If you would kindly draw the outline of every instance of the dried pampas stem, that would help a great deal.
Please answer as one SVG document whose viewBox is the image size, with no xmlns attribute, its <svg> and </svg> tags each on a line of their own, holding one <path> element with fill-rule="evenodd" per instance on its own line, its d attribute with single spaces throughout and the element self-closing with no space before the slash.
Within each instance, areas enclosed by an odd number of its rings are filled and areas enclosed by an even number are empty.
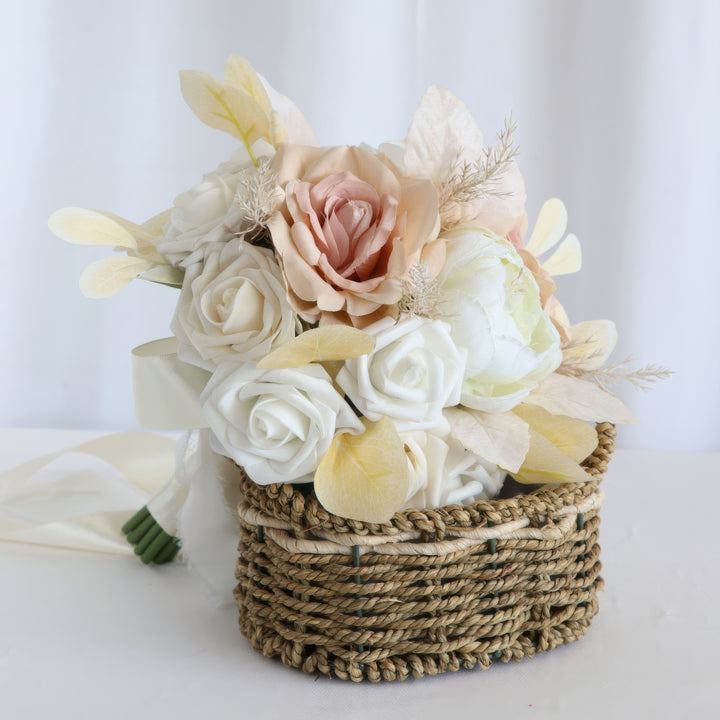
<svg viewBox="0 0 720 720">
<path fill-rule="evenodd" d="M 631 355 L 620 363 L 600 368 L 588 369 L 582 365 L 593 357 L 592 353 L 583 357 L 569 359 L 563 362 L 556 372 L 567 376 L 579 378 L 593 382 L 604 390 L 609 391 L 609 387 L 617 384 L 622 381 L 627 381 L 635 388 L 642 391 L 648 391 L 654 382 L 667 378 L 675 372 L 658 364 L 650 364 L 639 368 L 633 367 L 634 359 Z"/>
<path fill-rule="evenodd" d="M 270 160 L 266 158 L 260 158 L 257 169 L 252 168 L 244 172 L 239 180 L 232 206 L 240 212 L 246 228 L 238 234 L 253 244 L 269 248 L 273 247 L 268 230 L 268 222 L 274 210 L 277 191 L 277 175 L 271 170 Z"/>
<path fill-rule="evenodd" d="M 410 268 L 402 286 L 402 296 L 398 304 L 400 311 L 414 317 L 424 317 L 435 319 L 443 315 L 439 308 L 442 297 L 438 281 L 430 276 L 427 264 L 422 261 L 418 261 Z"/>
</svg>

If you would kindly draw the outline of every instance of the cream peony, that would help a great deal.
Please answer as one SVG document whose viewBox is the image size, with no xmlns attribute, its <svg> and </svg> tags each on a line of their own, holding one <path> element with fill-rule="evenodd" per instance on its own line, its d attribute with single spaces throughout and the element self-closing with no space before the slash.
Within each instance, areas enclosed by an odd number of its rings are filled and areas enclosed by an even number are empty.
<svg viewBox="0 0 720 720">
<path fill-rule="evenodd" d="M 430 181 L 402 177 L 391 160 L 356 147 L 336 147 L 327 149 L 282 144 L 272 162 L 285 198 L 269 224 L 273 242 L 281 259 L 292 305 L 308 322 L 343 323 L 365 327 L 381 316 L 394 313 L 401 294 L 401 279 L 409 266 L 422 256 L 437 273 L 444 258 L 444 244 L 436 241 L 439 228 L 437 192 Z"/>
<path fill-rule="evenodd" d="M 440 430 L 439 434 L 428 432 L 413 432 L 401 434 L 408 459 L 412 489 L 404 508 L 435 508 L 450 504 L 467 504 L 476 500 L 493 498 L 498 494 L 504 482 L 505 472 L 493 464 L 468 451 L 456 440 L 445 434 Z"/>
<path fill-rule="evenodd" d="M 447 232 L 442 237 L 447 241 L 447 261 L 438 278 L 443 292 L 443 307 L 453 308 L 447 319 L 451 327 L 451 335 L 458 347 L 467 348 L 468 356 L 461 401 L 464 406 L 488 412 L 503 412 L 511 409 L 529 394 L 542 379 L 554 371 L 562 360 L 559 336 L 550 319 L 542 309 L 538 286 L 511 243 L 482 228 L 466 227 Z"/>
<path fill-rule="evenodd" d="M 175 198 L 169 221 L 163 229 L 163 237 L 156 248 L 173 264 L 185 267 L 203 258 L 203 249 L 210 243 L 227 241 L 242 231 L 244 223 L 242 211 L 232 205 L 239 181 L 254 171 L 254 166 L 245 148 L 241 147 L 233 155 L 230 161 L 223 163 L 214 171 L 205 175 L 202 182 Z M 259 141 L 252 147 L 256 157 L 271 157 L 274 153 L 272 146 L 263 141 Z"/>
<path fill-rule="evenodd" d="M 315 471 L 337 432 L 363 432 L 363 426 L 350 407 L 334 388 L 331 378 L 320 365 L 314 364 L 295 369 L 259 370 L 253 362 L 239 366 L 225 362 L 216 369 L 201 396 L 203 411 L 212 432 L 212 446 L 215 451 L 227 456 L 243 467 L 251 479 L 260 484 L 311 482 Z"/>
<path fill-rule="evenodd" d="M 457 348 L 450 335 L 450 328 L 445 322 L 416 317 L 404 317 L 398 322 L 385 318 L 366 328 L 367 332 L 376 338 L 376 346 L 370 354 L 347 360 L 335 380 L 363 415 L 375 422 L 385 416 L 393 420 L 399 432 L 436 427 L 442 420 L 442 409 L 459 403 L 466 356 L 466 351 Z"/>
<path fill-rule="evenodd" d="M 239 239 L 233 239 L 208 252 L 205 262 L 197 262 L 187 269 L 171 328 L 180 341 L 178 356 L 184 361 L 212 371 L 222 361 L 241 362 L 260 359 L 276 347 L 294 338 L 298 327 L 295 315 L 288 303 L 280 269 L 271 250 L 257 247 Z"/>
</svg>

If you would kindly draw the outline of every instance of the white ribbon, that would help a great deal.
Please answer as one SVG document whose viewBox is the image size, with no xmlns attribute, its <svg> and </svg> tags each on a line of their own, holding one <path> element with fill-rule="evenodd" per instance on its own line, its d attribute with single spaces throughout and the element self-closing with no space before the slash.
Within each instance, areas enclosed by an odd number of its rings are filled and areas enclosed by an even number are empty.
<svg viewBox="0 0 720 720">
<path fill-rule="evenodd" d="M 235 509 L 239 501 L 238 467 L 212 450 L 198 398 L 211 374 L 181 361 L 176 356 L 177 339 L 169 338 L 141 345 L 132 354 L 137 424 L 154 429 L 186 429 L 179 441 L 155 433 L 128 432 L 109 435 L 29 461 L 0 475 L 0 540 L 126 555 L 135 554 L 120 528 L 144 505 L 167 534 L 181 536 L 184 557 L 223 602 L 232 600 L 233 570 L 237 543 L 238 523 Z"/>
<path fill-rule="evenodd" d="M 106 436 L 35 459 L 0 474 L 0 540 L 46 545 L 82 550 L 132 555 L 133 549 L 121 532 L 122 525 L 159 490 L 173 473 L 175 463 L 172 439 L 154 433 L 128 432 Z"/>
<path fill-rule="evenodd" d="M 177 356 L 178 340 L 174 337 L 149 342 L 132 350 L 133 381 L 136 417 L 139 426 L 150 429 L 181 430 L 207 427 L 199 401 L 199 396 L 210 377 L 210 373 L 180 360 Z"/>
</svg>

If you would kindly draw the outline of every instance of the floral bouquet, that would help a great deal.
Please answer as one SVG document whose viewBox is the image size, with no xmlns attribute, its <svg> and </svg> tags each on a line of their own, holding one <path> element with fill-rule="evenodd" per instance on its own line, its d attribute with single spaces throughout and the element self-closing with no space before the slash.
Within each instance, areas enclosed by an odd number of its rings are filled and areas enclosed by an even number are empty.
<svg viewBox="0 0 720 720">
<path fill-rule="evenodd" d="M 232 55 L 221 81 L 196 70 L 181 72 L 182 95 L 201 121 L 238 138 L 238 151 L 194 187 L 176 197 L 172 208 L 140 226 L 106 212 L 69 208 L 54 213 L 49 227 L 70 242 L 111 245 L 125 254 L 94 262 L 81 277 L 81 289 L 90 297 L 106 297 L 136 277 L 180 289 L 171 327 L 176 341 L 138 353 L 135 383 L 139 417 L 161 414 L 149 426 L 204 428 L 212 451 L 242 467 L 241 526 L 253 543 L 268 542 L 265 533 L 289 533 L 298 542 L 311 542 L 322 557 L 332 530 L 353 535 L 333 557 L 352 564 L 350 614 L 367 631 L 370 606 L 359 601 L 360 556 L 372 551 L 356 538 L 385 533 L 393 541 L 434 542 L 448 536 L 434 519 L 429 530 L 412 530 L 398 518 L 442 518 L 443 526 L 480 527 L 472 547 L 495 553 L 504 536 L 487 530 L 515 515 L 462 513 L 462 508 L 501 508 L 481 501 L 541 492 L 537 486 L 574 487 L 595 481 L 587 461 L 597 450 L 600 423 L 609 438 L 612 424 L 635 421 L 608 384 L 623 377 L 641 386 L 663 372 L 654 367 L 605 366 L 616 341 L 615 326 L 607 319 L 572 324 L 556 295 L 555 277 L 580 270 L 581 252 L 577 237 L 565 234 L 568 214 L 559 199 L 546 201 L 530 234 L 512 121 L 508 121 L 489 148 L 466 106 L 449 91 L 432 85 L 422 97 L 403 142 L 372 147 L 320 147 L 296 105 L 272 89 L 243 58 Z M 294 622 L 294 632 L 274 630 L 275 646 L 256 629 L 269 616 L 252 612 L 239 569 L 241 613 L 254 616 L 244 629 L 257 648 L 297 666 L 356 678 L 427 672 L 385 645 L 369 651 L 370 639 L 344 638 L 341 650 L 322 650 L 312 613 L 285 601 L 272 623 Z M 289 596 L 311 604 L 320 584 L 305 574 Z M 259 588 L 262 563 L 254 544 L 240 560 Z M 157 512 L 147 511 L 128 526 L 129 537 L 140 543 Z M 513 647 L 490 642 L 474 661 Z M 577 497 L 560 494 L 559 508 L 576 507 Z M 169 559 L 167 536 L 158 542 L 153 545 L 166 550 L 151 559 Z M 297 519 L 312 505 L 314 522 Z M 536 527 L 545 516 L 542 512 L 527 522 Z M 285 511 L 271 509 L 285 496 Z M 310 552 L 293 544 L 286 553 Z M 305 644 L 296 638 L 305 631 L 312 636 Z"/>
</svg>

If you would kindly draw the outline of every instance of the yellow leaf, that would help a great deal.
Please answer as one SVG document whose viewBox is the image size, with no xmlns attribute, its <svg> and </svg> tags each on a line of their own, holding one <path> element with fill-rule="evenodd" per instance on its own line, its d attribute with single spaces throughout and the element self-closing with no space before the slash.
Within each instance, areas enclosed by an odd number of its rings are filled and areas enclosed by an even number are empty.
<svg viewBox="0 0 720 720">
<path fill-rule="evenodd" d="M 452 435 L 468 450 L 508 471 L 516 471 L 520 468 L 529 448 L 528 425 L 512 412 L 496 413 L 489 413 L 457 407 L 444 409 L 443 415 L 450 425 Z"/>
<path fill-rule="evenodd" d="M 563 202 L 555 197 L 545 202 L 540 211 L 537 221 L 530 238 L 526 245 L 526 250 L 538 257 L 561 241 L 567 227 L 567 212 Z"/>
<path fill-rule="evenodd" d="M 76 244 L 119 246 L 128 249 L 137 250 L 137 243 L 132 231 L 125 226 L 128 221 L 119 222 L 120 218 L 104 212 L 83 208 L 68 207 L 60 209 L 51 215 L 48 222 L 49 229 L 56 235 L 65 241 Z"/>
<path fill-rule="evenodd" d="M 596 369 L 600 367 L 606 362 L 617 342 L 617 331 L 614 323 L 609 320 L 595 320 L 582 322 L 574 325 L 570 328 L 569 333 L 571 344 L 563 350 L 563 362 L 570 362 L 575 367 L 588 370 Z"/>
<path fill-rule="evenodd" d="M 180 267 L 168 265 L 157 265 L 142 273 L 141 279 L 178 288 L 182 286 L 184 275 L 184 270 Z"/>
<path fill-rule="evenodd" d="M 632 412 L 625 407 L 620 398 L 602 389 L 593 383 L 583 379 L 552 373 L 543 380 L 525 399 L 525 403 L 541 407 L 553 414 L 564 415 L 581 420 L 593 422 L 630 423 L 639 422 Z"/>
<path fill-rule="evenodd" d="M 360 435 L 344 433 L 337 436 L 321 461 L 315 474 L 314 487 L 319 502 L 330 512 L 345 518 L 367 522 L 383 523 L 387 521 L 403 506 L 410 488 L 408 463 L 403 444 L 392 422 L 387 417 L 373 423 L 364 418 L 365 432 Z"/>
<path fill-rule="evenodd" d="M 272 142 L 270 131 L 270 120 L 257 100 L 242 90 L 219 81 L 207 74 L 196 70 L 182 70 L 180 74 L 181 88 L 184 99 L 201 121 L 210 126 L 227 132 L 242 141 L 255 165 L 257 161 L 252 150 L 253 143 L 260 139 Z"/>
<path fill-rule="evenodd" d="M 152 263 L 142 258 L 119 256 L 107 257 L 93 263 L 85 269 L 80 278 L 80 288 L 82 293 L 89 298 L 104 298 L 117 292 L 142 273 L 152 267 Z"/>
<path fill-rule="evenodd" d="M 530 430 L 530 448 L 523 465 L 517 473 L 511 473 L 512 477 L 517 481 L 524 484 L 558 484 L 570 482 L 584 482 L 593 479 L 577 463 L 568 457 L 544 436 L 534 430 Z"/>
<path fill-rule="evenodd" d="M 224 84 L 238 89 L 247 93 L 258 102 L 269 121 L 272 144 L 276 147 L 285 139 L 286 131 L 282 119 L 278 113 L 274 110 L 267 91 L 260 77 L 246 59 L 236 54 L 231 54 L 226 63 L 223 80 Z"/>
<path fill-rule="evenodd" d="M 114 222 L 130 234 L 136 241 L 138 247 L 145 245 L 154 245 L 156 238 L 154 234 L 144 227 L 108 211 L 97 211 L 106 218 Z M 148 223 L 154 219 L 152 218 Z"/>
<path fill-rule="evenodd" d="M 162 234 L 164 226 L 169 222 L 173 209 L 172 208 L 164 211 L 154 216 L 142 224 L 142 228 L 155 238 L 156 237 Z"/>
<path fill-rule="evenodd" d="M 299 367 L 310 363 L 350 359 L 372 352 L 376 340 L 369 334 L 353 327 L 340 325 L 331 325 L 308 330 L 275 350 L 258 362 L 258 368 L 269 369 Z"/>
<path fill-rule="evenodd" d="M 575 235 L 571 234 L 566 237 L 549 259 L 542 263 L 542 268 L 552 276 L 571 274 L 577 272 L 581 269 L 582 259 L 581 249 L 579 241 Z"/>
<path fill-rule="evenodd" d="M 594 427 L 584 422 L 562 415 L 554 415 L 539 407 L 525 404 L 521 404 L 512 411 L 521 418 L 529 425 L 530 429 L 544 436 L 565 455 L 577 463 L 581 462 L 593 452 L 597 445 L 597 434 Z"/>
<path fill-rule="evenodd" d="M 223 79 L 225 85 L 236 88 L 250 95 L 260 106 L 267 117 L 271 116 L 273 110 L 267 93 L 259 77 L 254 69 L 246 59 L 236 54 L 231 54 L 226 62 Z"/>
</svg>

